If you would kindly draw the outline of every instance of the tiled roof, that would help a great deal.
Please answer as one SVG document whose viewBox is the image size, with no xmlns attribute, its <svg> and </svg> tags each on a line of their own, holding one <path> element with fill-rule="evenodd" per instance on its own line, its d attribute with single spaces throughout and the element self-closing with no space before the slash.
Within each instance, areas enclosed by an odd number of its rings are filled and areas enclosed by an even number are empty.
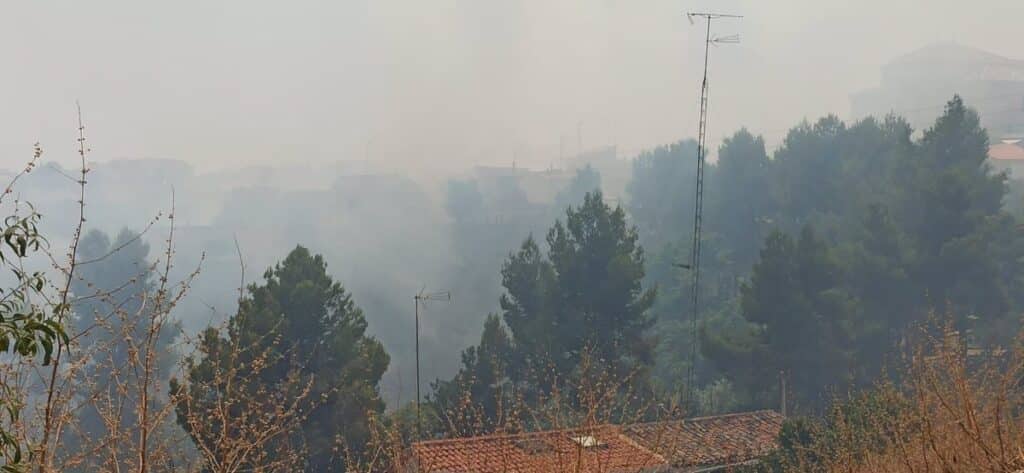
<svg viewBox="0 0 1024 473">
<path fill-rule="evenodd" d="M 699 418 L 631 425 L 624 428 L 624 432 L 642 445 L 663 455 L 673 467 L 690 467 L 734 464 L 750 461 L 765 455 L 777 448 L 777 439 L 784 417 L 774 411 L 765 410 L 751 412 Z"/>
<path fill-rule="evenodd" d="M 604 425 L 585 430 L 546 431 L 511 435 L 499 434 L 477 437 L 417 442 L 411 447 L 420 472 L 448 473 L 605 472 L 663 471 L 670 468 L 728 465 L 755 460 L 777 448 L 777 438 L 784 418 L 771 410 L 624 426 Z"/>
<path fill-rule="evenodd" d="M 542 472 L 562 473 L 589 472 L 633 472 L 661 467 L 667 464 L 662 457 L 646 449 L 622 434 L 622 428 L 612 425 L 604 425 L 577 431 L 570 430 L 548 431 L 510 435 L 499 434 L 477 437 L 418 442 L 412 446 L 419 472 L 513 473 Z"/>
<path fill-rule="evenodd" d="M 997 143 L 989 147 L 989 155 L 992 159 L 1001 160 L 1024 160 L 1024 146 L 1022 146 L 1018 143 Z"/>
</svg>

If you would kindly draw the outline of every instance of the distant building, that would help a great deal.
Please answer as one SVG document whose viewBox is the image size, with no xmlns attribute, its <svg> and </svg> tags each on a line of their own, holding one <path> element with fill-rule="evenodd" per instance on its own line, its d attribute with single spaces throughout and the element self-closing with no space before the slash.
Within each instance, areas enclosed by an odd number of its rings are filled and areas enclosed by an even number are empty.
<svg viewBox="0 0 1024 473">
<path fill-rule="evenodd" d="M 578 169 L 590 165 L 601 174 L 602 190 L 606 199 L 615 202 L 611 205 L 619 202 L 626 197 L 626 188 L 628 183 L 632 178 L 632 161 L 627 159 L 619 159 L 618 150 L 616 146 L 606 146 L 582 153 L 568 160 L 568 169 Z"/>
<path fill-rule="evenodd" d="M 452 473 L 603 472 L 701 472 L 724 471 L 737 466 L 751 464 L 778 448 L 777 439 L 784 418 L 774 411 L 756 411 L 735 414 L 622 426 L 602 425 L 586 429 L 545 431 L 516 434 L 499 434 L 475 437 L 416 442 L 412 445 L 413 471 L 420 472 Z"/>
<path fill-rule="evenodd" d="M 617 146 L 607 146 L 586 151 L 567 159 L 568 168 L 571 169 L 581 168 L 589 165 L 599 170 L 620 165 L 622 161 L 618 159 Z"/>
<path fill-rule="evenodd" d="M 851 110 L 854 117 L 881 116 L 894 112 L 905 117 L 915 129 L 920 130 L 929 127 L 942 112 L 942 106 L 955 94 L 959 94 L 967 105 L 978 111 L 993 140 L 1024 135 L 1024 60 L 1007 58 L 978 49 L 953 43 L 940 43 L 928 46 L 896 58 L 881 68 L 881 81 L 878 87 L 856 93 L 850 96 Z"/>
<path fill-rule="evenodd" d="M 1024 179 L 1024 141 L 1020 140 L 1012 139 L 1010 140 L 1004 140 L 990 146 L 989 151 L 989 162 L 996 171 L 1006 171 L 1012 179 Z"/>
<path fill-rule="evenodd" d="M 477 166 L 471 170 L 471 176 L 479 182 L 480 190 L 486 195 L 509 193 L 516 189 L 521 190 L 532 203 L 544 203 L 551 202 L 560 190 L 565 188 L 572 180 L 575 173 L 559 169 L 535 170 L 521 167 Z"/>
</svg>

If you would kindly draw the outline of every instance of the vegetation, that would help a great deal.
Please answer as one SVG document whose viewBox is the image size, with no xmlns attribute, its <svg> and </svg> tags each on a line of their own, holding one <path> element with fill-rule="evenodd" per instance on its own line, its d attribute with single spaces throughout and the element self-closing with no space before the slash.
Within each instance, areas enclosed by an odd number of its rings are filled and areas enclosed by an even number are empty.
<svg viewBox="0 0 1024 473">
<path fill-rule="evenodd" d="M 179 420 L 204 450 L 215 450 L 222 432 L 208 429 L 206 420 L 221 415 L 234 417 L 259 416 L 257 412 L 274 412 L 282 405 L 292 405 L 303 413 L 296 420 L 295 431 L 281 431 L 281 439 L 261 445 L 263 450 L 252 455 L 267 455 L 267 461 L 313 471 L 323 471 L 341 466 L 340 452 L 345 448 L 360 450 L 368 437 L 366 419 L 367 413 L 382 412 L 384 405 L 378 394 L 378 385 L 389 360 L 380 343 L 367 335 L 364 315 L 341 285 L 328 276 L 324 259 L 299 245 L 280 263 L 265 272 L 263 284 L 248 286 L 248 293 L 239 303 L 239 311 L 230 319 L 224 338 L 211 327 L 201 338 L 199 359 L 189 362 L 187 388 L 190 393 L 178 406 Z M 303 450 L 304 455 L 284 462 L 278 447 Z M 238 396 L 246 402 L 235 405 L 229 404 L 222 414 L 221 400 L 229 396 Z M 251 427 L 269 429 L 281 427 L 268 422 Z M 237 392 L 227 390 L 230 383 L 238 383 Z"/>
<path fill-rule="evenodd" d="M 770 155 L 763 140 L 742 129 L 724 142 L 708 172 L 706 264 L 697 338 L 690 332 L 688 298 L 693 282 L 686 268 L 692 214 L 692 140 L 642 153 L 633 163 L 628 203 L 611 206 L 600 189 L 601 173 L 583 166 L 543 203 L 533 202 L 517 179 L 497 179 L 486 192 L 478 181 L 449 181 L 445 198 L 452 240 L 463 251 L 451 267 L 451 280 L 472 294 L 470 308 L 491 307 L 476 343 L 464 350 L 455 375 L 432 381 L 421 438 L 595 426 L 781 405 L 792 414 L 779 437 L 781 448 L 754 468 L 765 471 L 1014 471 L 1022 468 L 1021 368 L 1020 313 L 1024 306 L 1024 245 L 1007 201 L 1012 198 L 1005 175 L 993 172 L 987 163 L 988 140 L 976 114 L 955 96 L 935 123 L 917 138 L 898 116 L 846 124 L 832 116 L 796 126 Z M 81 135 L 78 215 L 64 260 L 53 255 L 37 227 L 41 217 L 23 201 L 8 201 L 19 174 L 0 200 L 6 211 L 0 260 L 14 274 L 0 294 L 0 349 L 6 356 L 0 375 L 0 467 L 8 471 L 394 471 L 408 466 L 407 444 L 415 439 L 416 412 L 410 404 L 385 403 L 380 386 L 392 359 L 370 327 L 379 316 L 364 314 L 349 291 L 329 273 L 325 257 L 298 245 L 253 284 L 244 285 L 244 257 L 236 246 L 243 273 L 234 312 L 222 322 L 191 335 L 176 319 L 199 268 L 174 279 L 175 208 L 137 233 L 125 229 L 114 238 L 85 228 L 86 153 Z M 144 238 L 158 220 L 168 222 L 164 251 L 152 254 Z M 475 332 L 484 313 L 464 310 L 445 323 Z M 698 401 L 677 409 L 681 389 L 693 390 Z M 694 386 L 683 385 L 690 367 L 698 375 Z M 948 314 L 948 324 L 932 324 L 934 313 Z M 698 341 L 701 349 L 694 360 L 689 349 Z"/>
<path fill-rule="evenodd" d="M 796 408 L 816 412 L 828 405 L 829 389 L 841 391 L 870 385 L 905 344 L 907 331 L 927 318 L 932 309 L 950 313 L 971 344 L 1007 343 L 1020 308 L 1020 242 L 1013 217 L 1002 207 L 1007 194 L 1006 176 L 992 171 L 986 161 L 988 142 L 977 116 L 957 96 L 948 103 L 943 115 L 915 141 L 908 125 L 899 118 L 867 119 L 848 126 L 832 116 L 793 128 L 769 160 L 761 141 L 742 130 L 722 144 L 719 162 L 709 170 L 707 283 L 701 288 L 704 310 L 700 313 L 701 355 L 696 361 L 700 385 L 709 386 L 727 379 L 736 390 L 730 397 L 749 407 L 778 405 L 780 374 L 788 380 L 789 397 Z M 686 232 L 653 250 L 651 279 L 664 290 L 652 313 L 658 318 L 658 333 L 675 344 L 691 342 L 685 318 L 687 303 L 679 296 L 689 289 L 688 275 L 672 270 L 671 262 L 685 261 Z M 689 361 L 688 356 L 662 346 L 657 359 L 657 386 L 670 386 Z M 636 172 L 634 189 L 656 189 L 647 174 Z M 693 210 L 682 200 L 674 213 L 684 215 Z M 665 227 L 653 233 L 660 235 L 678 232 Z M 753 244 L 763 234 L 763 243 Z"/>
<path fill-rule="evenodd" d="M 123 399 L 119 403 L 94 402 L 81 404 L 72 426 L 64 431 L 62 446 L 66 451 L 82 451 L 81 467 L 82 471 L 101 469 L 107 461 L 105 453 L 89 452 L 90 437 L 105 438 L 116 432 L 131 432 L 135 427 L 134 417 L 138 411 L 137 396 L 119 396 L 117 391 L 126 388 L 119 380 L 126 374 L 123 370 L 131 366 L 135 340 L 145 340 L 156 322 L 147 312 L 152 309 L 149 298 L 155 292 L 154 267 L 148 260 L 149 246 L 142 241 L 142 235 L 125 229 L 113 241 L 104 233 L 94 230 L 84 236 L 79 245 L 79 277 L 72 282 L 71 290 L 76 295 L 72 309 L 75 315 L 72 326 L 83 362 L 76 383 L 81 398 Z M 156 357 L 153 371 L 154 382 L 161 386 L 167 383 L 176 364 L 174 339 L 179 330 L 175 322 L 168 320 L 166 329 L 159 330 L 152 344 Z M 157 412 L 163 410 L 167 398 L 160 396 L 150 399 L 148 409 Z"/>
<path fill-rule="evenodd" d="M 483 404 L 484 425 L 492 425 L 499 420 L 497 406 L 503 395 L 515 394 L 531 399 L 539 399 L 557 390 L 571 388 L 584 352 L 588 352 L 617 377 L 632 379 L 634 389 L 642 390 L 653 358 L 653 342 L 647 332 L 653 322 L 647 313 L 655 298 L 655 291 L 642 289 L 644 255 L 635 229 L 627 227 L 624 209 L 613 209 L 603 202 L 602 192 L 586 193 L 582 205 L 566 209 L 565 224 L 559 219 L 547 233 L 547 253 L 543 252 L 532 236 L 527 238 L 516 253 L 510 254 L 501 271 L 505 294 L 500 298 L 503 318 L 489 317 L 479 346 L 463 352 L 463 367 L 453 381 L 435 384 L 435 400 L 442 413 L 459 404 L 461 397 L 457 388 L 466 385 L 470 390 L 472 404 Z"/>
<path fill-rule="evenodd" d="M 837 401 L 821 419 L 798 417 L 788 421 L 780 436 L 781 448 L 756 469 L 763 471 L 894 472 L 993 472 L 1018 471 L 1024 464 L 1024 453 L 1020 450 L 1022 418 L 1020 383 L 1022 354 L 1020 347 L 982 352 L 967 352 L 950 324 L 935 326 L 921 338 L 910 356 L 900 385 L 884 379 L 870 389 Z"/>
</svg>

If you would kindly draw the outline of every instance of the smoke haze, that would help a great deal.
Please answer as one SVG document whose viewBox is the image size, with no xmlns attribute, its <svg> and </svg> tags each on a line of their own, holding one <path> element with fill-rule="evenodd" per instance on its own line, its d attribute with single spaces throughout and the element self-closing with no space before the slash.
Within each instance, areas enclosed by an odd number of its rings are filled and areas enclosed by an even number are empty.
<svg viewBox="0 0 1024 473">
<path fill-rule="evenodd" d="M 600 169 L 608 198 L 623 199 L 629 159 L 646 150 L 694 135 L 696 127 L 704 30 L 687 22 L 684 12 L 709 9 L 746 15 L 742 20 L 716 22 L 713 34 L 741 34 L 742 43 L 713 49 L 709 148 L 716 150 L 722 138 L 745 126 L 775 148 L 794 123 L 832 113 L 849 118 L 849 94 L 879 85 L 879 67 L 897 56 L 934 42 L 956 42 L 1019 59 L 1024 2 L 1013 0 L 858 1 L 740 0 L 687 2 L 666 0 L 422 1 L 375 0 L 282 2 L 187 0 L 167 3 L 100 1 L 8 2 L 0 13 L 0 104 L 0 168 L 19 169 L 38 140 L 46 150 L 44 160 L 69 170 L 76 166 L 74 102 L 82 103 L 95 168 L 88 197 L 89 226 L 115 234 L 122 226 L 139 230 L 176 195 L 183 273 L 205 253 L 204 269 L 181 317 L 191 330 L 232 311 L 239 277 L 234 238 L 239 237 L 249 283 L 298 243 L 325 255 L 330 271 L 351 291 L 393 359 L 385 390 L 409 400 L 412 295 L 424 287 L 455 292 L 452 306 L 432 306 L 425 315 L 425 382 L 455 372 L 459 350 L 476 341 L 486 313 L 498 311 L 500 261 L 531 232 L 540 236 L 563 208 L 558 198 L 572 179 L 573 155 L 615 146 L 613 170 Z M 492 246 L 473 249 L 453 235 L 452 189 L 468 177 L 480 178 L 480 196 L 465 199 L 490 202 L 488 221 L 507 225 L 493 235 L 472 234 Z M 26 197 L 48 210 L 47 225 L 73 221 L 75 188 L 51 166 L 32 176 Z M 474 173 L 478 165 L 565 171 L 543 176 L 535 189 Z M 146 236 L 159 248 L 161 232 Z"/>
<path fill-rule="evenodd" d="M 712 60 L 712 143 L 743 124 L 775 143 L 788 125 L 802 118 L 848 111 L 848 94 L 878 83 L 878 67 L 893 57 L 932 42 L 953 41 L 1020 58 L 1017 41 L 1024 4 L 1014 0 L 982 0 L 966 6 L 960 1 L 720 1 L 714 2 L 578 0 L 495 2 L 452 0 L 426 2 L 384 0 L 327 2 L 186 1 L 158 6 L 135 2 L 11 2 L 0 16 L 0 54 L 7 70 L 0 79 L 1 102 L 9 112 L 0 119 L 0 154 L 6 167 L 19 166 L 36 139 L 48 147 L 50 160 L 72 160 L 73 101 L 83 102 L 97 160 L 158 157 L 184 160 L 203 170 L 250 164 L 320 163 L 370 159 L 385 167 L 425 170 L 513 162 L 543 168 L 582 148 L 615 145 L 626 155 L 691 134 L 695 127 L 701 29 L 689 26 L 682 12 L 710 8 L 747 15 L 741 22 L 723 21 L 714 28 L 720 34 L 740 33 L 743 44 L 719 49 Z"/>
</svg>

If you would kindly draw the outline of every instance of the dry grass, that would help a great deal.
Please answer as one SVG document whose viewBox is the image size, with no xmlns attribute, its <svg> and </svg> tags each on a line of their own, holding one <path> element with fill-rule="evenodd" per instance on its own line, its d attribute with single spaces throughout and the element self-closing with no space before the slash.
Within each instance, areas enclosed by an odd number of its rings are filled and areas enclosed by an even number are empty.
<svg viewBox="0 0 1024 473">
<path fill-rule="evenodd" d="M 881 401 L 890 406 L 904 406 L 892 415 L 880 415 L 871 420 L 866 429 L 856 421 L 839 414 L 834 421 L 832 448 L 813 452 L 825 460 L 821 469 L 837 473 L 866 473 L 870 472 L 917 473 L 937 472 L 948 473 L 1015 472 L 1024 469 L 1024 372 L 1024 353 L 1019 342 L 1013 349 L 969 350 L 954 336 L 929 336 L 913 354 L 900 387 L 884 386 L 879 391 Z M 805 464 L 790 468 L 794 471 L 818 470 Z M 954 333 L 947 327 L 932 333 Z"/>
</svg>

